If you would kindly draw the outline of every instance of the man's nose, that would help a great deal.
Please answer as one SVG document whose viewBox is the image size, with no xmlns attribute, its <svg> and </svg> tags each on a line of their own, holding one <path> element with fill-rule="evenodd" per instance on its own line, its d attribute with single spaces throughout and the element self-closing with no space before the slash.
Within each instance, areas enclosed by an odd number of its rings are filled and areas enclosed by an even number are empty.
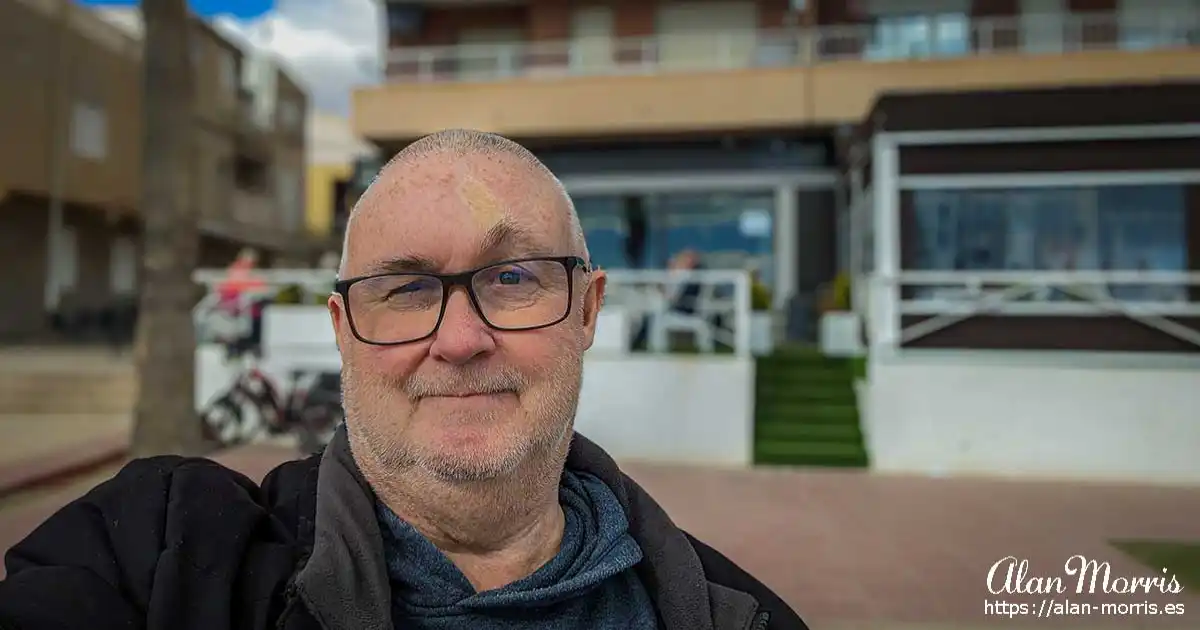
<svg viewBox="0 0 1200 630">
<path fill-rule="evenodd" d="M 492 329 L 488 327 L 474 307 L 465 291 L 460 289 L 452 292 L 448 299 L 442 321 L 433 339 L 430 349 L 431 356 L 453 364 L 465 364 L 480 355 L 488 353 L 495 349 L 495 342 Z"/>
</svg>

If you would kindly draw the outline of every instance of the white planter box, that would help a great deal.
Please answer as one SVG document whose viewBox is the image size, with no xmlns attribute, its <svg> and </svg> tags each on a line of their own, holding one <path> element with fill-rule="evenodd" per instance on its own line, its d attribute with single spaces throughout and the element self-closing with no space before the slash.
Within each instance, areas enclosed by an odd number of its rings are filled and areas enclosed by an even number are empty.
<svg viewBox="0 0 1200 630">
<path fill-rule="evenodd" d="M 857 314 L 850 312 L 831 312 L 823 315 L 820 320 L 820 347 L 823 355 L 837 357 L 850 357 L 861 356 L 865 353 L 861 337 L 861 321 Z"/>
<path fill-rule="evenodd" d="M 750 342 L 752 355 L 761 356 L 770 354 L 775 349 L 773 329 L 774 319 L 773 314 L 769 311 L 756 312 L 751 312 L 750 321 Z"/>
<path fill-rule="evenodd" d="M 607 306 L 598 313 L 593 343 L 589 352 L 605 354 L 618 354 L 623 355 L 629 353 L 632 339 L 634 321 L 630 314 L 624 309 L 612 306 Z"/>
</svg>

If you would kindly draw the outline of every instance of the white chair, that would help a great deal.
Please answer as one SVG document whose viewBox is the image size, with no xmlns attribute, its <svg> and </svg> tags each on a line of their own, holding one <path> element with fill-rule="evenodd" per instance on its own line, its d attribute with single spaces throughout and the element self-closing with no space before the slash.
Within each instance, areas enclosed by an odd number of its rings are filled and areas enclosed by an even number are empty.
<svg viewBox="0 0 1200 630">
<path fill-rule="evenodd" d="M 715 331 L 709 320 L 710 306 L 715 300 L 715 284 L 711 282 L 701 282 L 695 306 L 695 312 L 690 314 L 671 310 L 671 306 L 686 283 L 684 278 L 673 282 L 667 298 L 661 308 L 652 315 L 650 346 L 656 352 L 667 352 L 670 332 L 684 332 L 692 334 L 698 348 L 707 353 L 715 352 Z"/>
</svg>

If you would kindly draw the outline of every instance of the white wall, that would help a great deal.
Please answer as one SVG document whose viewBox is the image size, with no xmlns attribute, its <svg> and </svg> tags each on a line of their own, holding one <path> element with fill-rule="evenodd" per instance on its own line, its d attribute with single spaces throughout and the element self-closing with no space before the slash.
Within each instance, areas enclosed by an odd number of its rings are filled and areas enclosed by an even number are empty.
<svg viewBox="0 0 1200 630">
<path fill-rule="evenodd" d="M 1200 373 L 1194 365 L 1169 365 L 1160 359 L 1142 360 L 1143 366 L 1054 361 L 1002 361 L 974 358 L 967 352 L 958 357 L 918 358 L 897 357 L 871 361 L 870 382 L 864 389 L 863 420 L 873 467 L 882 471 L 939 474 L 966 474 L 1159 482 L 1200 482 Z M 1146 366 L 1146 361 L 1158 361 L 1158 367 Z"/>
<path fill-rule="evenodd" d="M 754 362 L 750 359 L 721 356 L 669 356 L 635 355 L 624 358 L 590 357 L 585 360 L 584 379 L 576 425 L 578 431 L 603 447 L 615 458 L 664 462 L 677 462 L 748 466 L 752 462 Z"/>
</svg>

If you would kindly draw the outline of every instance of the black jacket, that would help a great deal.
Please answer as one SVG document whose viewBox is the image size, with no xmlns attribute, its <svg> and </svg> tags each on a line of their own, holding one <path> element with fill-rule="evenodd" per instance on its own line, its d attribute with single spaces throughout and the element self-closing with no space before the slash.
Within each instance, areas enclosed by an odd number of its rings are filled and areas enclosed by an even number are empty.
<svg viewBox="0 0 1200 630">
<path fill-rule="evenodd" d="M 244 476 L 209 460 L 166 456 L 133 461 L 112 478 L 58 512 L 6 554 L 7 579 L 0 583 L 0 629 L 7 630 L 224 630 L 392 630 L 390 590 L 374 508 L 374 496 L 352 459 L 343 429 L 323 455 L 280 465 L 258 486 Z M 628 514 L 631 533 L 645 552 L 637 570 L 654 601 L 664 630 L 807 630 L 803 622 L 774 593 L 716 551 L 679 530 L 660 507 L 597 446 L 577 435 L 568 454 L 569 467 L 593 473 L 612 487 Z"/>
</svg>

